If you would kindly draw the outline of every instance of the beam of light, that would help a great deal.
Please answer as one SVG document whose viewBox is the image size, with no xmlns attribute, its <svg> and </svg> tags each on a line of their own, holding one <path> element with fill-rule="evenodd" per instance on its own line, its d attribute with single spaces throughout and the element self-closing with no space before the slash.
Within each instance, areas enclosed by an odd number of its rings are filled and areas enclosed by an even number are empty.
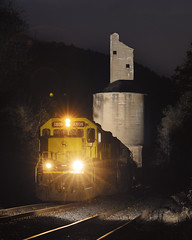
<svg viewBox="0 0 192 240">
<path fill-rule="evenodd" d="M 54 95 L 51 91 L 49 94 L 50 97 L 54 97 Z"/>
<path fill-rule="evenodd" d="M 82 161 L 78 160 L 75 160 L 72 165 L 73 170 L 77 173 L 81 173 L 83 169 L 84 166 Z"/>
<path fill-rule="evenodd" d="M 48 162 L 45 164 L 46 168 L 51 169 L 52 168 L 52 164 L 49 162 Z"/>
<path fill-rule="evenodd" d="M 66 118 L 65 121 L 65 125 L 66 127 L 70 127 L 71 123 L 71 120 L 68 118 Z"/>
</svg>

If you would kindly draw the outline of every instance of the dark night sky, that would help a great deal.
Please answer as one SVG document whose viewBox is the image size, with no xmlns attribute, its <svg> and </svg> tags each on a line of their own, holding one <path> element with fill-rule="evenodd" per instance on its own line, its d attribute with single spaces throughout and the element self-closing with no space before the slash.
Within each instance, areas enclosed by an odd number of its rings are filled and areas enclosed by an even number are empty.
<svg viewBox="0 0 192 240">
<path fill-rule="evenodd" d="M 99 51 L 100 52 L 109 53 L 109 35 L 114 32 L 120 33 L 120 41 L 135 49 L 134 53 L 136 61 L 150 68 L 160 74 L 169 76 L 173 74 L 175 68 L 182 63 L 188 49 L 192 40 L 192 0 L 12 0 L 18 7 L 23 9 L 25 18 L 30 26 L 30 30 L 36 38 L 47 40 L 63 42 L 67 44 L 73 44 L 78 47 Z"/>
</svg>

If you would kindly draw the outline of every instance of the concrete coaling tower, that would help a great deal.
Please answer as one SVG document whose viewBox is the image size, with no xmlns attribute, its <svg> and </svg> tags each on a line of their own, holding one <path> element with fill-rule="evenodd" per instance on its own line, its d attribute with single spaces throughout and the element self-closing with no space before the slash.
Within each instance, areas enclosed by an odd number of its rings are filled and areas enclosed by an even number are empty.
<svg viewBox="0 0 192 240">
<path fill-rule="evenodd" d="M 133 154 L 133 158 L 138 168 L 142 167 L 142 156 L 144 141 L 144 100 L 145 94 L 134 92 L 114 91 L 116 92 L 110 91 L 112 92 L 107 92 L 97 93 L 93 95 L 93 120 L 101 125 L 104 130 L 112 132 L 113 136 L 117 137 L 119 139 L 131 150 Z M 111 84 L 117 81 L 134 81 L 134 68 L 133 53 L 133 49 L 127 46 L 123 43 L 119 41 L 119 36 L 117 33 L 113 33 L 110 37 L 110 84 Z"/>
</svg>

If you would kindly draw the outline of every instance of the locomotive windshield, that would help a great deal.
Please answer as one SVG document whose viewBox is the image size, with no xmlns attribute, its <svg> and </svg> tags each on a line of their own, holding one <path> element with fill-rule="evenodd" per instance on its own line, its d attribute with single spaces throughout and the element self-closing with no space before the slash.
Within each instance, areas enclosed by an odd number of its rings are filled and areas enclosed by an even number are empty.
<svg viewBox="0 0 192 240">
<path fill-rule="evenodd" d="M 69 136 L 74 137 L 83 137 L 84 135 L 84 130 L 82 129 L 71 129 L 69 132 Z"/>
<path fill-rule="evenodd" d="M 84 135 L 84 131 L 83 129 L 79 129 L 75 128 L 76 129 L 70 129 L 68 134 L 68 131 L 65 129 L 54 129 L 53 132 L 53 136 L 56 137 L 66 137 L 64 136 L 73 137 L 83 137 Z M 43 129 L 42 132 L 42 136 L 45 137 L 50 137 L 50 129 Z"/>
<path fill-rule="evenodd" d="M 67 130 L 63 129 L 54 129 L 53 134 L 55 136 L 57 136 L 60 137 L 58 136 L 62 137 L 67 136 Z"/>
</svg>

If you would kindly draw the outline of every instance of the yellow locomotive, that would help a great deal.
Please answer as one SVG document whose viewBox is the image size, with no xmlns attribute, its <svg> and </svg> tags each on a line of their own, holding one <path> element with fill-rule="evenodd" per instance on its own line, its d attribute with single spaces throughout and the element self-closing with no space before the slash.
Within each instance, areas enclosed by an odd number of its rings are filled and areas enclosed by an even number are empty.
<svg viewBox="0 0 192 240">
<path fill-rule="evenodd" d="M 36 194 L 38 198 L 44 201 L 80 201 L 90 199 L 96 196 L 106 194 L 112 194 L 122 190 L 126 190 L 131 186 L 132 178 L 132 158 L 130 150 L 109 132 L 102 130 L 101 126 L 85 118 L 52 118 L 40 127 L 39 150 L 39 157 L 35 172 Z"/>
</svg>

